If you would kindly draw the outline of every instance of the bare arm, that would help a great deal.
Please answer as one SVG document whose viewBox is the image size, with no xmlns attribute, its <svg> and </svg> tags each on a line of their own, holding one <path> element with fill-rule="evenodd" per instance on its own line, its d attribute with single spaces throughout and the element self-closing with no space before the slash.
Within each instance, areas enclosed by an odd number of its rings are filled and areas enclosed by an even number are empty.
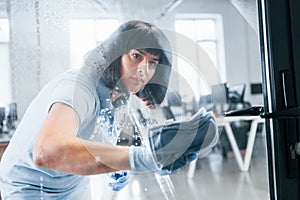
<svg viewBox="0 0 300 200">
<path fill-rule="evenodd" d="M 97 174 L 120 170 L 124 170 L 131 169 L 128 160 L 128 147 L 114 146 L 101 143 L 84 140 L 77 137 L 76 136 L 79 124 L 79 118 L 76 112 L 72 108 L 65 104 L 61 103 L 55 103 L 52 107 L 42 127 L 34 145 L 33 158 L 36 165 L 68 173 L 84 175 L 93 174 Z"/>
</svg>

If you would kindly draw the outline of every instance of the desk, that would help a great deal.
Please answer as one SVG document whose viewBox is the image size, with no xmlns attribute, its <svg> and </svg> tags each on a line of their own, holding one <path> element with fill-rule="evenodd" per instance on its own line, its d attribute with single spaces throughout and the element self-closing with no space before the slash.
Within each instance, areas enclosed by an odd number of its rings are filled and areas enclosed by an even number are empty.
<svg viewBox="0 0 300 200">
<path fill-rule="evenodd" d="M 257 131 L 258 124 L 260 123 L 264 123 L 266 121 L 258 116 L 238 116 L 236 117 L 228 117 L 217 119 L 218 126 L 222 126 L 222 122 L 224 127 L 230 143 L 233 150 L 234 155 L 238 165 L 241 171 L 248 171 L 249 169 L 250 163 L 252 156 L 253 148 Z M 251 124 L 249 132 L 247 145 L 246 148 L 244 161 L 241 155 L 236 141 L 231 127 L 230 124 L 231 122 L 235 122 L 238 121 L 251 121 Z"/>
<path fill-rule="evenodd" d="M 0 161 L 1 159 L 1 158 L 11 138 L 11 137 L 6 134 L 4 134 L 0 133 Z"/>
<path fill-rule="evenodd" d="M 249 170 L 249 168 L 252 156 L 253 148 L 257 131 L 258 124 L 260 123 L 264 123 L 266 121 L 258 116 L 236 116 L 234 117 L 230 117 L 218 118 L 216 119 L 218 126 L 224 126 L 226 134 L 227 134 L 230 144 L 233 150 L 234 155 L 240 170 L 244 172 Z M 244 161 L 243 159 L 239 149 L 231 127 L 230 124 L 232 122 L 236 122 L 239 121 L 251 121 L 251 124 L 247 143 Z M 188 175 L 189 177 L 193 177 L 195 168 L 196 166 L 196 160 L 192 162 L 191 162 L 189 166 Z"/>
</svg>

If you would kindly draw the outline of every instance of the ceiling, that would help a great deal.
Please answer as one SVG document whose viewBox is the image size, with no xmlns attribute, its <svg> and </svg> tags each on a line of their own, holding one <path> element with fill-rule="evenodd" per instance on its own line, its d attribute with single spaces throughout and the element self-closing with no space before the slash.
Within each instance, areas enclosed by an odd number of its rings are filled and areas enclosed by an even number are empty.
<svg viewBox="0 0 300 200">
<path fill-rule="evenodd" d="M 170 12 L 178 6 L 184 1 L 182 0 L 152 0 L 148 1 L 142 0 L 120 0 L 116 1 L 106 0 L 78 0 L 73 4 L 73 8 L 72 12 L 76 11 L 76 15 L 83 15 L 87 13 L 92 14 L 103 15 L 108 16 L 112 16 L 123 19 L 132 18 L 146 19 L 149 21 L 157 20 L 161 18 L 169 12 Z"/>
<path fill-rule="evenodd" d="M 182 0 L 153 0 L 149 1 L 141 0 L 120 0 L 116 1 L 106 0 L 65 0 L 49 1 L 39 0 L 41 6 L 55 9 L 56 8 L 61 8 L 67 13 L 74 16 L 79 16 L 88 14 L 95 15 L 103 15 L 107 16 L 112 15 L 116 17 L 125 18 L 146 18 L 149 20 L 156 20 L 161 18 L 169 12 L 170 12 L 178 6 L 184 1 Z M 25 8 L 29 6 L 34 6 L 33 1 L 28 1 L 0 0 L 0 17 L 7 17 L 6 2 L 11 2 L 11 4 L 18 3 L 17 7 L 21 9 Z M 22 3 L 25 5 L 18 5 Z"/>
<path fill-rule="evenodd" d="M 48 8 L 52 11 L 45 11 L 51 14 L 56 13 L 59 7 L 63 10 L 63 14 L 68 14 L 74 17 L 86 16 L 95 17 L 115 17 L 121 19 L 136 18 L 149 21 L 154 21 L 158 20 L 162 18 L 181 4 L 182 4 L 184 0 L 114 0 L 116 1 L 108 0 L 53 0 L 49 1 L 45 0 L 36 0 L 38 1 L 30 0 L 23 1 L 17 0 L 0 0 L 0 18 L 6 18 L 7 16 L 6 2 L 15 3 L 18 9 L 23 9 L 27 7 L 34 7 L 34 2 L 39 2 L 44 10 L 48 10 L 44 8 Z M 238 11 L 242 14 L 252 27 L 257 27 L 257 19 L 256 15 L 257 9 L 256 0 L 224 0 L 229 2 L 236 7 Z M 194 0 L 198 2 L 201 1 L 205 2 L 205 0 Z M 19 5 L 21 3 L 24 5 Z"/>
</svg>

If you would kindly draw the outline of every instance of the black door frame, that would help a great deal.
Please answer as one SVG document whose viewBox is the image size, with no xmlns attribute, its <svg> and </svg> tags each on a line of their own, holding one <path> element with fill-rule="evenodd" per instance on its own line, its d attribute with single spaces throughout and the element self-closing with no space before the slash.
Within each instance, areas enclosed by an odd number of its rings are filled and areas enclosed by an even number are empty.
<svg viewBox="0 0 300 200">
<path fill-rule="evenodd" d="M 268 157 L 270 195 L 270 199 L 299 200 L 300 196 L 299 160 L 296 149 L 299 139 L 299 117 L 284 115 L 285 111 L 299 107 L 300 95 L 300 76 L 297 80 L 296 74 L 300 74 L 300 53 L 299 40 L 300 42 L 299 21 L 300 17 L 298 13 L 300 10 L 299 1 L 293 0 L 258 0 L 259 27 L 262 67 L 263 84 L 265 112 L 282 114 L 281 117 L 276 117 L 266 120 L 266 125 Z"/>
</svg>

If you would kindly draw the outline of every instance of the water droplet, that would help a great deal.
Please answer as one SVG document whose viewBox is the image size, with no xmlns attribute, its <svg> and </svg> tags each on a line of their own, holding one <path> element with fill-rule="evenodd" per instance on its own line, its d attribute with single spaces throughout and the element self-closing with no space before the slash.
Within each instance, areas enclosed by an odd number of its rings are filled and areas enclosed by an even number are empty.
<svg viewBox="0 0 300 200">
<path fill-rule="evenodd" d="M 96 162 L 100 162 L 101 160 L 99 156 L 96 156 L 95 159 Z"/>
</svg>

